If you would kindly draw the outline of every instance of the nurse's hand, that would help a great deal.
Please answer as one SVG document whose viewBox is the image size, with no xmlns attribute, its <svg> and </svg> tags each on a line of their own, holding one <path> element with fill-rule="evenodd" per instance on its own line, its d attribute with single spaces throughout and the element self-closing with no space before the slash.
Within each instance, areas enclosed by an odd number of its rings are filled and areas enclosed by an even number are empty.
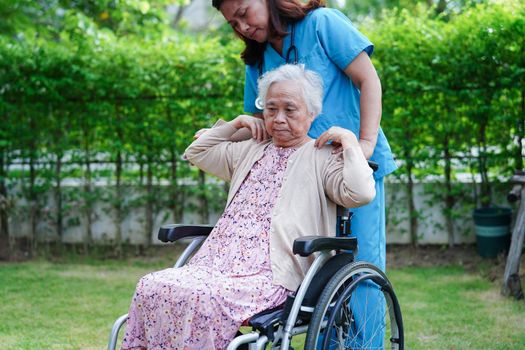
<svg viewBox="0 0 525 350">
<path fill-rule="evenodd" d="M 339 127 L 331 127 L 317 138 L 314 144 L 316 148 L 322 148 L 330 140 L 333 147 L 332 153 L 336 153 L 349 148 L 354 147 L 359 147 L 359 143 L 354 133 L 346 129 Z"/>
<path fill-rule="evenodd" d="M 237 129 L 245 128 L 249 130 L 253 138 L 260 142 L 261 142 L 269 138 L 269 136 L 266 131 L 265 125 L 263 120 L 259 118 L 247 115 L 240 115 L 228 123 L 232 124 L 231 125 Z"/>
</svg>

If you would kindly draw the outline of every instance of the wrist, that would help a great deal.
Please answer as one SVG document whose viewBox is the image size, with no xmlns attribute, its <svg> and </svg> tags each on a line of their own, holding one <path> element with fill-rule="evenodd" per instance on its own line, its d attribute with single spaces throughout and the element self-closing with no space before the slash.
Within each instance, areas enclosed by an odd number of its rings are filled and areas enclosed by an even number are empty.
<svg viewBox="0 0 525 350">
<path fill-rule="evenodd" d="M 360 145 L 372 148 L 373 149 L 375 148 L 376 140 L 377 139 L 364 138 L 360 137 L 358 141 Z"/>
<path fill-rule="evenodd" d="M 348 133 L 342 138 L 341 143 L 343 149 L 346 149 L 354 147 L 359 147 L 359 143 L 356 137 L 353 133 Z"/>
<path fill-rule="evenodd" d="M 358 143 L 364 154 L 367 159 L 368 159 L 372 156 L 375 146 L 375 145 L 372 141 L 365 139 L 359 139 Z"/>
<path fill-rule="evenodd" d="M 236 118 L 229 122 L 230 125 L 236 129 L 240 129 L 242 128 L 242 124 L 240 120 L 240 117 L 236 117 Z"/>
</svg>

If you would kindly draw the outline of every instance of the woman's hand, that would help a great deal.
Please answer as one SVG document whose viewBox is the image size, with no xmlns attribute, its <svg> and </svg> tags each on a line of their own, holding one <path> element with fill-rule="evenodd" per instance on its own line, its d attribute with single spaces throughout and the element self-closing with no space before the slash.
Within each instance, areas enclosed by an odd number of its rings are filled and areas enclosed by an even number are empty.
<svg viewBox="0 0 525 350">
<path fill-rule="evenodd" d="M 199 130 L 194 134 L 193 139 L 195 140 L 197 139 L 203 134 L 207 131 L 211 129 L 209 128 L 204 128 Z"/>
<path fill-rule="evenodd" d="M 253 138 L 260 142 L 265 140 L 269 138 L 269 136 L 266 131 L 265 125 L 263 120 L 259 118 L 246 115 L 240 115 L 229 122 L 234 128 L 238 129 L 245 128 L 249 129 L 251 133 Z"/>
<path fill-rule="evenodd" d="M 249 139 L 251 134 L 251 129 L 249 133 L 246 133 L 242 130 L 232 136 L 231 141 L 235 141 L 235 142 L 239 141 L 243 141 Z M 202 128 L 195 133 L 193 137 L 194 140 L 198 139 L 203 134 L 207 131 L 211 129 L 209 128 Z M 263 118 L 262 113 L 257 113 L 252 116 L 256 118 L 263 120 Z"/>
<path fill-rule="evenodd" d="M 331 140 L 334 147 L 331 153 L 337 153 L 343 149 L 347 149 L 353 147 L 359 147 L 359 143 L 354 133 L 346 129 L 339 127 L 332 127 L 326 131 L 319 136 L 314 143 L 315 147 L 320 148 L 324 146 L 327 142 Z"/>
</svg>

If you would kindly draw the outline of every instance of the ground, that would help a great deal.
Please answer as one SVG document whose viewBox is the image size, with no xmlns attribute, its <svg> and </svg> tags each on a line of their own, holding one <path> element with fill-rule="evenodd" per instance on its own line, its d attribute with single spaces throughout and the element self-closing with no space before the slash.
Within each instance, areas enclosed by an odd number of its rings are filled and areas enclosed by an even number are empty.
<svg viewBox="0 0 525 350">
<path fill-rule="evenodd" d="M 463 266 L 467 271 L 480 273 L 485 277 L 491 281 L 502 280 L 505 268 L 506 260 L 506 255 L 502 254 L 493 259 L 485 259 L 480 257 L 477 253 L 475 245 L 458 245 L 453 247 L 449 247 L 445 245 L 426 245 L 422 246 L 400 245 L 387 245 L 387 270 L 390 268 L 400 268 L 410 266 L 420 267 L 459 266 Z M 521 259 L 520 274 L 523 286 L 525 282 L 525 263 L 524 254 Z"/>
<path fill-rule="evenodd" d="M 136 284 L 140 277 L 149 272 L 162 269 L 173 264 L 183 247 L 180 243 L 163 247 L 155 246 L 142 252 L 136 247 L 126 247 L 125 259 L 116 260 L 112 247 L 91 247 L 89 255 L 83 255 L 81 246 L 69 246 L 52 247 L 41 245 L 42 251 L 52 252 L 58 247 L 62 252 L 62 256 L 55 253 L 29 261 L 13 263 L 0 262 L 0 299 L 4 301 L 0 309 L 0 342 L 2 350 L 63 349 L 76 349 L 89 350 L 103 348 L 112 324 L 116 317 L 126 312 Z M 449 248 L 445 246 L 388 246 L 388 261 L 387 272 L 402 306 L 407 349 L 525 349 L 525 324 L 523 320 L 525 306 L 523 302 L 501 296 L 500 290 L 505 258 L 485 259 L 479 258 L 474 245 Z M 27 260 L 23 251 L 18 258 Z M 297 336 L 298 344 L 305 339 Z M 53 322 L 49 322 L 49 315 L 53 315 Z M 303 348 L 296 344 L 295 349 Z M 522 276 L 525 268 L 522 264 Z"/>
<path fill-rule="evenodd" d="M 422 245 L 416 246 L 395 244 L 387 246 L 387 270 L 390 268 L 399 268 L 412 266 L 417 267 L 461 266 L 471 272 L 478 272 L 491 281 L 502 280 L 506 261 L 506 256 L 502 254 L 494 259 L 483 259 L 477 253 L 475 245 L 458 245 L 451 247 L 444 245 Z M 176 249 L 172 246 L 167 247 L 155 246 L 145 251 L 143 258 L 146 260 L 169 260 L 172 256 L 174 261 L 176 255 L 181 252 L 181 246 L 177 245 Z M 29 259 L 28 249 L 23 249 L 17 253 L 8 257 L 7 253 L 8 245 L 7 239 L 0 236 L 0 261 L 24 261 Z M 520 274 L 523 286 L 525 284 L 525 258 L 521 257 Z M 19 242 L 19 247 L 29 248 L 28 242 Z M 128 248 L 128 254 L 134 255 L 137 250 L 133 248 Z M 108 253 L 101 253 L 108 258 Z M 73 247 L 74 250 L 80 247 Z"/>
<path fill-rule="evenodd" d="M 432 267 L 450 265 L 457 265 L 470 267 L 480 263 L 483 259 L 477 254 L 475 245 L 458 245 L 453 247 L 449 247 L 445 245 L 422 245 L 414 247 L 410 245 L 387 245 L 387 267 L 397 268 L 409 266 L 428 267 Z M 500 259 L 495 259 L 498 264 Z"/>
</svg>

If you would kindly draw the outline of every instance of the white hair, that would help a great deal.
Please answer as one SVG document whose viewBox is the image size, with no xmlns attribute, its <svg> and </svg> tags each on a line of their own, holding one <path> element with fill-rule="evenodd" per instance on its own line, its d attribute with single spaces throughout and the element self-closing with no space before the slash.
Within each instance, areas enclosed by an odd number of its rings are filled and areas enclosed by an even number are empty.
<svg viewBox="0 0 525 350">
<path fill-rule="evenodd" d="M 320 114 L 322 110 L 323 94 L 323 82 L 320 76 L 316 73 L 310 70 L 305 69 L 304 65 L 286 64 L 266 73 L 259 78 L 258 83 L 258 89 L 259 93 L 258 98 L 261 102 L 265 103 L 267 94 L 269 89 L 273 83 L 287 81 L 292 81 L 297 83 L 301 89 L 308 112 L 312 114 L 315 117 Z"/>
</svg>

